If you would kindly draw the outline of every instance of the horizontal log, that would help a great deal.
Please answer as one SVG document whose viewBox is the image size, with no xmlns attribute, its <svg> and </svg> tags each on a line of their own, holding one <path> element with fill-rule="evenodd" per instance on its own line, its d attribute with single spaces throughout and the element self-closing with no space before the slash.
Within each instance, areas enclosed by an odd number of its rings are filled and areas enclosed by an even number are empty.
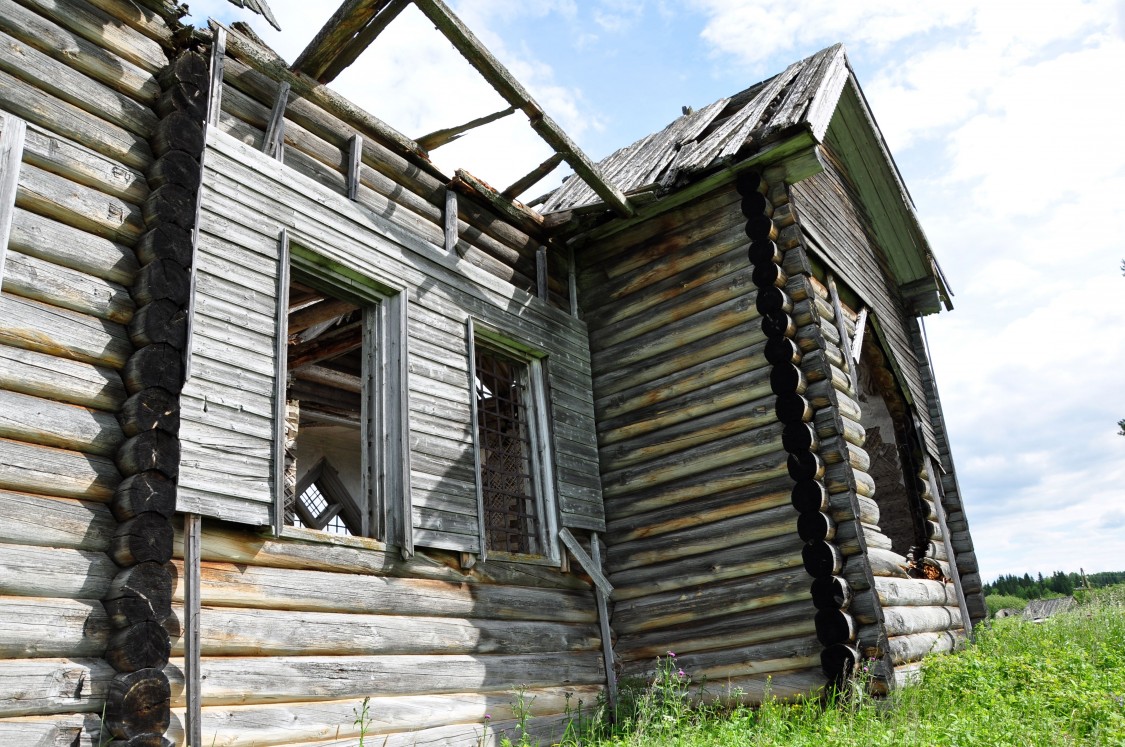
<svg viewBox="0 0 1125 747">
<path fill-rule="evenodd" d="M 122 244 L 103 238 L 29 211 L 16 208 L 13 212 L 13 222 L 9 245 L 10 250 L 83 273 L 122 286 L 130 285 L 139 266 L 132 250 Z"/>
<path fill-rule="evenodd" d="M 841 463 L 843 462 L 827 466 L 825 476 L 825 484 L 831 494 L 843 493 L 853 490 L 862 496 L 869 497 L 875 495 L 875 483 L 867 473 L 858 471 L 849 464 Z"/>
<path fill-rule="evenodd" d="M 848 610 L 862 626 L 876 625 L 880 622 L 881 616 L 880 604 L 877 596 L 868 589 L 856 592 L 849 606 Z"/>
<path fill-rule="evenodd" d="M 685 511 L 682 507 L 674 506 L 612 520 L 607 525 L 607 531 L 617 544 L 678 531 L 726 519 L 750 514 L 789 504 L 789 491 L 785 488 L 768 490 L 758 487 L 753 489 L 738 489 L 717 493 L 693 502 L 691 512 Z"/>
<path fill-rule="evenodd" d="M 795 525 L 793 512 L 790 506 L 782 505 L 762 511 L 661 535 L 644 537 L 634 541 L 611 545 L 606 562 L 611 576 L 632 568 L 660 563 L 730 548 L 752 542 L 794 533 Z"/>
<path fill-rule="evenodd" d="M 203 706 L 324 701 L 362 697 L 377 693 L 368 710 L 375 719 L 390 713 L 376 706 L 375 701 L 382 701 L 388 708 L 394 696 L 419 696 L 427 700 L 443 694 L 474 693 L 474 699 L 499 690 L 504 703 L 511 703 L 510 690 L 520 687 L 552 689 L 554 693 L 540 692 L 545 701 L 556 696 L 563 702 L 563 689 L 581 689 L 604 680 L 600 651 L 526 656 L 417 656 L 413 655 L 332 657 L 316 656 L 277 657 L 226 657 L 204 658 L 201 665 Z M 172 687 L 173 706 L 184 705 L 182 660 L 174 659 L 166 670 Z"/>
<path fill-rule="evenodd" d="M 806 638 L 815 635 L 814 608 L 807 599 L 763 608 L 742 614 L 697 623 L 683 629 L 665 629 L 643 633 L 622 635 L 617 639 L 614 649 L 617 656 L 623 659 L 650 663 L 658 657 L 666 657 L 669 650 L 680 656 L 687 653 L 734 648 L 783 639 Z"/>
<path fill-rule="evenodd" d="M 108 550 L 116 523 L 108 507 L 100 503 L 6 491 L 0 490 L 0 543 L 53 547 L 103 552 Z"/>
<path fill-rule="evenodd" d="M 747 577 L 782 569 L 802 567 L 801 551 L 802 543 L 792 530 L 774 538 L 741 544 L 722 550 L 657 564 L 638 567 L 610 575 L 610 579 L 615 587 L 613 598 L 617 602 L 706 583 Z"/>
<path fill-rule="evenodd" d="M 114 413 L 124 403 L 126 396 L 125 388 L 118 373 L 111 369 L 59 358 L 47 354 L 0 345 L 0 388 L 10 391 Z"/>
<path fill-rule="evenodd" d="M 883 613 L 887 635 L 891 637 L 931 632 L 938 632 L 963 628 L 960 610 L 958 606 L 933 607 L 909 606 L 907 607 L 885 607 Z"/>
<path fill-rule="evenodd" d="M 820 698 L 827 682 L 819 664 L 815 667 L 746 677 L 732 677 L 713 682 L 706 682 L 694 687 L 705 702 L 716 702 L 725 705 L 757 705 L 768 699 L 785 702 Z"/>
<path fill-rule="evenodd" d="M 25 163 L 21 168 L 16 203 L 20 208 L 31 211 L 78 229 L 92 233 L 104 239 L 129 244 L 144 232 L 144 223 L 140 208 L 132 204 Z"/>
<path fill-rule="evenodd" d="M 49 658 L 0 660 L 0 717 L 40 716 L 50 714 L 101 713 L 107 689 L 115 674 L 111 666 L 99 658 Z"/>
<path fill-rule="evenodd" d="M 933 654 L 945 653 L 959 648 L 967 640 L 963 630 L 956 631 L 930 632 L 891 637 L 887 641 L 887 652 L 894 664 L 898 665 L 919 660 L 928 655 Z"/>
<path fill-rule="evenodd" d="M 236 566 L 218 563 L 204 563 L 202 571 L 202 602 L 206 605 L 377 614 L 404 614 L 425 615 L 586 623 L 594 621 L 595 611 L 591 592 L 482 585 L 455 584 L 440 581 L 403 579 L 374 576 Z M 176 580 L 174 600 L 183 600 L 182 569 Z"/>
<path fill-rule="evenodd" d="M 874 576 L 902 578 L 907 578 L 906 567 L 907 560 L 902 556 L 892 551 L 876 548 L 868 548 L 867 557 Z"/>
<path fill-rule="evenodd" d="M 681 654 L 676 651 L 675 665 L 694 679 L 712 682 L 732 678 L 766 674 L 777 671 L 786 671 L 816 666 L 820 661 L 820 653 L 824 646 L 814 636 L 806 635 L 795 638 L 724 650 Z M 625 676 L 653 676 L 655 668 L 655 660 L 626 662 L 623 668 Z"/>
<path fill-rule="evenodd" d="M 620 602 L 616 605 L 613 617 L 613 628 L 619 635 L 669 627 L 727 615 L 732 615 L 783 603 L 808 600 L 808 576 L 802 568 L 796 568 L 700 587 L 690 591 L 678 590 Z"/>
<path fill-rule="evenodd" d="M 0 489 L 44 495 L 84 499 L 94 501 L 109 501 L 122 477 L 113 462 L 107 458 L 71 451 L 27 444 L 0 438 Z"/>
<path fill-rule="evenodd" d="M 461 584 L 501 584 L 518 586 L 588 590 L 591 585 L 570 574 L 561 574 L 557 568 L 491 559 L 470 569 L 461 569 L 459 555 L 437 551 L 418 551 L 411 560 L 404 560 L 398 551 L 374 540 L 328 535 L 322 532 L 285 528 L 286 535 L 279 539 L 244 529 L 226 529 L 206 524 L 202 539 L 202 560 L 243 564 L 275 569 L 314 570 L 344 574 L 379 575 L 437 580 Z M 182 535 L 178 529 L 174 549 L 176 558 L 183 558 Z"/>
<path fill-rule="evenodd" d="M 509 655 L 540 654 L 570 651 L 599 651 L 601 643 L 597 628 L 589 624 L 567 624 L 548 622 L 473 620 L 442 617 L 417 617 L 204 607 L 201 616 L 201 651 L 204 656 L 353 656 L 369 654 L 390 655 L 502 654 Z M 184 639 L 177 634 L 173 642 L 173 655 L 183 655 Z M 183 629 L 182 608 L 176 608 L 178 631 Z"/>
<path fill-rule="evenodd" d="M 149 193 L 149 187 L 143 173 L 120 162 L 63 137 L 58 136 L 32 123 L 27 129 L 24 152 L 25 161 L 44 170 L 60 175 L 70 180 L 101 191 L 135 205 L 142 203 Z"/>
<path fill-rule="evenodd" d="M 104 552 L 10 544 L 1 546 L 5 561 L 0 567 L 0 593 L 7 596 L 50 597 L 73 599 L 102 599 L 118 569 Z"/>
<path fill-rule="evenodd" d="M 102 456 L 112 456 L 125 439 L 115 416 L 104 411 L 70 405 L 19 393 L 0 390 L 0 437 L 35 444 Z"/>
<path fill-rule="evenodd" d="M 133 350 L 133 346 L 121 325 L 94 317 L 3 293 L 0 297 L 0 342 L 11 346 L 120 370 Z"/>
<path fill-rule="evenodd" d="M 100 747 L 100 716 L 96 714 L 61 714 L 56 716 L 27 717 L 12 719 L 0 719 L 0 743 L 33 747 Z"/>
<path fill-rule="evenodd" d="M 110 630 L 108 617 L 99 601 L 24 597 L 1 597 L 0 602 L 0 655 L 5 659 L 62 657 L 101 657 L 105 651 Z"/>
</svg>

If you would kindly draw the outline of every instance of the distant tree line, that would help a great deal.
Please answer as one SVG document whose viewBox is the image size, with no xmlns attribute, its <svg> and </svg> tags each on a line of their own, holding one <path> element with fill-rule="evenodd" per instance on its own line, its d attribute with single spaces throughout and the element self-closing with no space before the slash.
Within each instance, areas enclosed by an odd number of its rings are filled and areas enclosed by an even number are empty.
<svg viewBox="0 0 1125 747">
<path fill-rule="evenodd" d="M 1035 578 L 1026 573 L 1022 576 L 1010 575 L 1002 575 L 994 582 L 985 584 L 983 588 L 985 595 L 1004 595 L 1018 597 L 1024 599 L 1039 599 L 1071 595 L 1075 589 L 1083 587 L 1083 577 L 1078 573 L 1057 571 L 1046 578 L 1041 573 Z M 1125 583 L 1125 571 L 1103 572 L 1088 574 L 1085 579 L 1091 589 Z"/>
</svg>

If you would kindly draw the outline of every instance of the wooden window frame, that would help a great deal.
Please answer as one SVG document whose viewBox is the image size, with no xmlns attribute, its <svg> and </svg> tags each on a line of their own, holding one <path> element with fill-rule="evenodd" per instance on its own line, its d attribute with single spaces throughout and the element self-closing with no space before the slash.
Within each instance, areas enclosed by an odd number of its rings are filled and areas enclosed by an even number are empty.
<svg viewBox="0 0 1125 747">
<path fill-rule="evenodd" d="M 558 501 L 547 371 L 547 354 L 482 321 L 470 317 L 466 323 L 476 497 L 478 510 L 479 560 L 484 561 L 491 556 L 501 559 L 559 565 L 563 561 L 558 539 L 561 524 L 558 514 Z M 531 449 L 530 459 L 536 510 L 538 514 L 538 542 L 542 551 L 532 555 L 515 554 L 488 549 L 482 475 L 481 448 L 476 391 L 476 352 L 478 344 L 512 358 L 526 366 L 528 380 L 526 409 L 528 414 Z"/>
<path fill-rule="evenodd" d="M 287 319 L 291 273 L 295 269 L 303 281 L 343 300 L 352 302 L 363 308 L 363 389 L 361 419 L 361 496 L 352 496 L 361 509 L 362 535 L 399 547 L 404 557 L 413 556 L 412 509 L 410 486 L 409 433 L 407 387 L 407 294 L 405 288 L 394 288 L 369 278 L 362 278 L 309 248 L 316 242 L 303 242 L 282 231 L 279 250 L 278 299 L 274 432 L 274 531 L 279 537 L 287 534 L 284 519 L 284 439 L 287 380 Z M 308 533 L 301 532 L 301 539 L 309 539 Z"/>
</svg>

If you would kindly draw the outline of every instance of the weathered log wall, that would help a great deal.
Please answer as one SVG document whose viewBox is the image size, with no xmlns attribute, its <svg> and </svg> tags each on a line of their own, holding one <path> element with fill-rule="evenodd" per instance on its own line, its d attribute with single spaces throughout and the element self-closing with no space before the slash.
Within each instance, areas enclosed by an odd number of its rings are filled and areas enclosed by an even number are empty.
<svg viewBox="0 0 1125 747">
<path fill-rule="evenodd" d="M 122 498 L 122 477 L 135 471 L 140 452 L 132 441 L 141 431 L 135 346 L 144 344 L 145 323 L 139 310 L 156 299 L 136 249 L 151 221 L 156 186 L 150 179 L 159 150 L 152 144 L 162 112 L 160 72 L 167 66 L 172 46 L 170 26 L 162 16 L 121 0 L 16 3 L 6 0 L 0 5 L 0 108 L 26 121 L 27 130 L 0 302 L 0 539 L 4 561 L 0 579 L 0 738 L 4 744 L 97 744 L 101 725 L 115 721 L 113 695 L 134 697 L 124 674 L 148 664 L 132 657 L 153 654 L 161 667 L 159 623 L 134 605 L 143 573 L 130 572 L 155 536 L 151 514 Z"/>
<path fill-rule="evenodd" d="M 561 732 L 566 707 L 593 703 L 605 681 L 594 596 L 588 583 L 549 567 L 492 561 L 461 571 L 457 553 L 421 550 L 410 560 L 372 540 L 334 537 L 305 529 L 302 539 L 276 538 L 216 522 L 204 522 L 202 541 L 202 744 L 269 746 L 357 738 L 355 718 L 370 695 L 368 742 L 421 743 L 430 733 L 447 735 L 451 743 L 475 744 L 482 734 L 493 744 L 499 732 L 513 729 L 517 692 L 523 689 L 533 734 L 546 740 Z M 184 589 L 181 537 L 177 536 L 172 657 L 167 673 L 172 684 L 173 723 L 168 735 L 178 743 L 183 733 L 182 609 Z"/>
<path fill-rule="evenodd" d="M 747 258 L 748 228 L 735 185 L 729 184 L 690 204 L 660 215 L 586 247 L 578 256 L 579 302 L 589 328 L 608 541 L 608 574 L 615 587 L 613 621 L 619 667 L 625 675 L 640 675 L 652 670 L 656 657 L 674 651 L 683 670 L 720 687 L 729 681 L 753 701 L 768 678 L 788 692 L 807 692 L 823 685 L 819 643 L 790 493 L 782 426 L 777 417 L 754 267 Z"/>
</svg>

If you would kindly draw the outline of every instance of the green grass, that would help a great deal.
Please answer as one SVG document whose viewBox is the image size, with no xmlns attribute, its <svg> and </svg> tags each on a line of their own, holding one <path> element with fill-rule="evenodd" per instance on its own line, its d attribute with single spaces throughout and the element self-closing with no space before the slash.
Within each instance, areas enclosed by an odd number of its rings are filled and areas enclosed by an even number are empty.
<svg viewBox="0 0 1125 747">
<path fill-rule="evenodd" d="M 625 692 L 623 715 L 614 727 L 591 721 L 565 741 L 566 747 L 607 747 L 814 746 L 854 747 L 900 746 L 955 747 L 1125 745 L 1125 585 L 1098 591 L 1072 611 L 1037 624 L 1015 619 L 999 620 L 980 630 L 974 644 L 955 654 L 932 657 L 925 666 L 922 684 L 899 689 L 882 701 L 868 696 L 863 681 L 853 682 L 846 693 L 830 702 L 783 703 L 771 699 L 758 708 L 739 707 L 725 711 L 692 702 L 686 676 L 681 677 L 672 659 L 663 660 L 657 680 L 644 689 Z"/>
<path fill-rule="evenodd" d="M 1026 608 L 1028 604 L 1028 600 L 1017 596 L 996 594 L 990 594 L 985 597 L 985 601 L 987 606 L 989 616 L 994 617 L 998 611 L 1005 608 L 1009 609 L 1022 610 Z"/>
</svg>

